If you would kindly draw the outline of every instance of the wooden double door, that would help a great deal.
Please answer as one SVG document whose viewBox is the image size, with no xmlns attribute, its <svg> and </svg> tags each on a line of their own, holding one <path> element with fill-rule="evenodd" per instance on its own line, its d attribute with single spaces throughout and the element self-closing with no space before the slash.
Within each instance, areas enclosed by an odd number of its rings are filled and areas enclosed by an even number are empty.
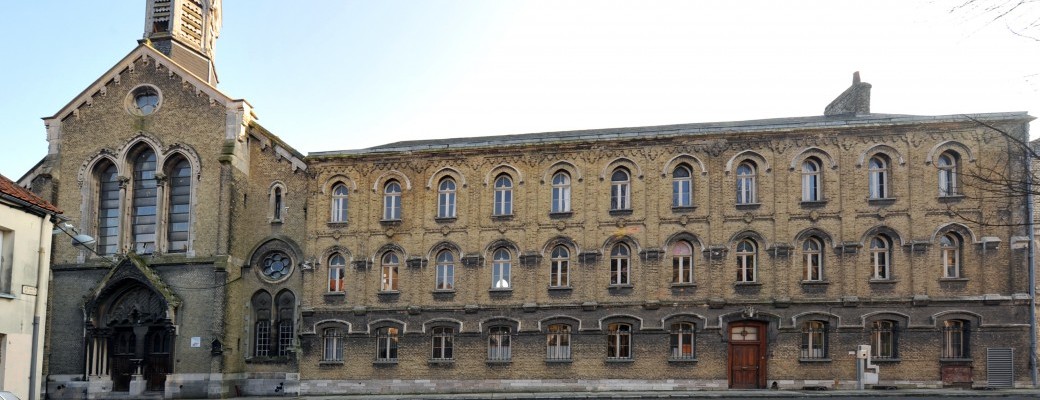
<svg viewBox="0 0 1040 400">
<path fill-rule="evenodd" d="M 143 339 L 139 342 L 137 333 L 134 328 L 117 328 L 110 340 L 111 370 L 113 385 L 113 391 L 128 391 L 133 375 L 137 372 L 138 364 L 134 361 L 139 359 L 142 376 L 146 382 L 146 391 L 163 391 L 166 377 L 171 371 L 171 356 L 170 352 L 172 343 L 170 331 L 167 327 L 148 327 Z"/>
<path fill-rule="evenodd" d="M 759 321 L 738 321 L 729 324 L 727 335 L 729 344 L 728 353 L 728 373 L 729 387 L 735 389 L 760 389 L 766 387 L 766 332 L 767 324 Z"/>
</svg>

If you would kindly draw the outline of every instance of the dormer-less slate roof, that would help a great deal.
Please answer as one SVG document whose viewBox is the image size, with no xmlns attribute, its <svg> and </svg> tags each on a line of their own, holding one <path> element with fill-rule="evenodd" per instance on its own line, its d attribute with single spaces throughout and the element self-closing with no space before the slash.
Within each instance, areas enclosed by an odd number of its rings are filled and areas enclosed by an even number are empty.
<svg viewBox="0 0 1040 400">
<path fill-rule="evenodd" d="M 0 196 L 19 203 L 43 213 L 54 214 L 61 214 L 62 212 L 59 208 L 43 199 L 31 192 L 19 186 L 4 176 L 0 174 Z"/>
<path fill-rule="evenodd" d="M 967 114 L 932 116 L 922 116 L 895 114 L 879 114 L 799 117 L 740 121 L 699 123 L 637 127 L 599 129 L 474 137 L 404 141 L 356 150 L 309 152 L 308 157 L 325 157 L 343 155 L 357 155 L 435 150 L 488 148 L 510 146 L 640 139 L 658 139 L 687 136 L 701 136 L 727 134 L 779 133 L 797 130 L 863 128 L 923 124 L 1010 121 L 1029 121 L 1035 118 L 1024 112 L 1007 112 L 1001 113 Z"/>
</svg>

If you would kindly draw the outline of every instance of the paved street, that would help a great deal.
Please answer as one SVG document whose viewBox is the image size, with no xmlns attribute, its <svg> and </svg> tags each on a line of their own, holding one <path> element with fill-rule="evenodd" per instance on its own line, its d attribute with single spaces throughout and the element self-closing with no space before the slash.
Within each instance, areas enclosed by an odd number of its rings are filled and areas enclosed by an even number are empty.
<svg viewBox="0 0 1040 400">
<path fill-rule="evenodd" d="M 781 399 L 794 398 L 851 398 L 858 399 L 883 397 L 889 399 L 952 397 L 969 399 L 974 398 L 1040 398 L 1040 390 L 1032 389 L 986 390 L 927 389 L 910 389 L 906 390 L 843 390 L 831 391 L 757 390 L 739 391 L 735 390 L 721 391 L 670 391 L 648 392 L 555 392 L 533 393 L 487 393 L 420 395 L 364 395 L 281 397 L 259 397 L 237 398 L 243 400 L 269 400 L 292 399 L 323 400 L 349 400 L 354 399 L 377 400 L 477 400 L 484 399 L 507 400 L 593 399 L 676 399 L 731 398 Z"/>
</svg>

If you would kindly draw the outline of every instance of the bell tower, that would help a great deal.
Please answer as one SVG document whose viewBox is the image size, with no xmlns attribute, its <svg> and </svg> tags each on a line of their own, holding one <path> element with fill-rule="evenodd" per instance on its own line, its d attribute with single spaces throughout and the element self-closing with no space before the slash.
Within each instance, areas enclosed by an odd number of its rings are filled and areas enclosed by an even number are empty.
<svg viewBox="0 0 1040 400">
<path fill-rule="evenodd" d="M 212 85 L 216 85 L 218 81 L 214 65 L 214 48 L 221 26 L 221 0 L 146 0 L 147 5 L 144 32 L 142 43 L 147 43 L 196 75 Z"/>
</svg>

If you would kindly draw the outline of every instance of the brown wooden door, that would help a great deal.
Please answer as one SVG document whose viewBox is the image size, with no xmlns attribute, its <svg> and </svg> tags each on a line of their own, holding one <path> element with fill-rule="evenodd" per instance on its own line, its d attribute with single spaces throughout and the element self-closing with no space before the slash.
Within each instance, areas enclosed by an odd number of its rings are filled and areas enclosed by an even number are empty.
<svg viewBox="0 0 1040 400">
<path fill-rule="evenodd" d="M 133 361 L 136 338 L 132 331 L 124 330 L 118 330 L 110 340 L 111 359 L 110 360 L 111 376 L 113 384 L 112 391 L 128 391 L 130 382 L 135 368 Z"/>
<path fill-rule="evenodd" d="M 728 333 L 729 345 L 729 387 L 737 389 L 756 389 L 765 388 L 766 375 L 765 362 L 766 327 L 765 323 L 754 321 L 743 321 L 730 324 Z"/>
<path fill-rule="evenodd" d="M 151 391 L 164 391 L 166 377 L 170 372 L 170 358 L 171 337 L 170 333 L 163 327 L 154 328 L 148 333 L 145 344 L 145 358 L 143 364 L 143 376 L 147 383 L 146 390 Z"/>
</svg>

